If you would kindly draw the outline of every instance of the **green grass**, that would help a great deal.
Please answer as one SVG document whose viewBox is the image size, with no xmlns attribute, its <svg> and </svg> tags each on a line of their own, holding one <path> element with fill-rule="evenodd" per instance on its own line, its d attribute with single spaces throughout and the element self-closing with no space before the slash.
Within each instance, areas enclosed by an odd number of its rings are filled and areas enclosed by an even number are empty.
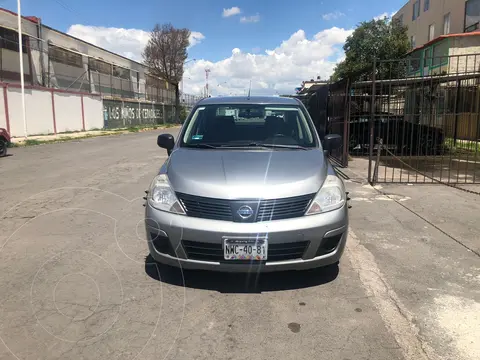
<svg viewBox="0 0 480 360">
<path fill-rule="evenodd" d="M 146 124 L 130 126 L 125 128 L 121 128 L 103 129 L 106 131 L 120 132 L 125 131 L 134 132 L 138 132 L 142 130 L 159 129 L 168 128 L 182 125 L 180 124 L 176 124 L 169 123 L 165 124 Z"/>
<path fill-rule="evenodd" d="M 142 130 L 150 130 L 174 127 L 175 126 L 179 126 L 179 124 L 154 124 L 150 125 L 142 125 L 132 126 L 127 128 L 107 129 L 92 129 L 87 131 L 97 131 L 100 133 L 87 133 L 79 137 L 60 136 L 59 138 L 42 140 L 43 139 L 28 139 L 24 142 L 18 143 L 10 143 L 8 147 L 13 147 L 32 146 L 36 145 L 56 143 L 95 137 L 102 136 L 106 136 L 119 134 L 126 133 L 136 133 Z M 74 131 L 69 131 L 67 132 L 60 133 L 57 135 L 66 135 L 70 134 L 81 133 L 85 131 L 72 132 Z"/>
<path fill-rule="evenodd" d="M 448 150 L 453 152 L 470 153 L 480 152 L 480 142 L 476 141 L 464 140 L 458 140 L 457 138 L 456 145 L 453 138 L 446 138 L 444 144 L 444 145 Z"/>
<path fill-rule="evenodd" d="M 42 143 L 44 143 L 40 140 L 32 139 L 28 139 L 24 142 L 25 146 L 38 145 Z"/>
</svg>

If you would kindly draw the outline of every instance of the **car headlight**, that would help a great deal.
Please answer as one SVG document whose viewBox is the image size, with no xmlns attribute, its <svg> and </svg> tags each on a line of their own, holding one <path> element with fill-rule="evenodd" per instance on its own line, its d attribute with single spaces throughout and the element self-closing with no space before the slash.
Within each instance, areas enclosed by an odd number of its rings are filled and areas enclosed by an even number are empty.
<svg viewBox="0 0 480 360">
<path fill-rule="evenodd" d="M 323 213 L 338 209 L 342 207 L 345 203 L 346 199 L 346 195 L 344 185 L 342 181 L 336 176 L 332 175 L 328 175 L 324 183 L 319 191 L 316 195 L 308 209 L 305 215 L 310 215 Z"/>
<path fill-rule="evenodd" d="M 161 174 L 154 178 L 149 189 L 148 200 L 151 206 L 159 210 L 179 214 L 186 214 L 183 208 L 179 202 L 174 192 L 169 183 L 167 175 Z"/>
</svg>

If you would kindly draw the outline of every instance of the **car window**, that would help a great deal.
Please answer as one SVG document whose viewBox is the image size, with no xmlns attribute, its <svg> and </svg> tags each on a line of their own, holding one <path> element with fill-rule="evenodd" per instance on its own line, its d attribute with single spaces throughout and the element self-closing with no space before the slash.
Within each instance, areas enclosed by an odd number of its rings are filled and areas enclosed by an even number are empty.
<svg viewBox="0 0 480 360">
<path fill-rule="evenodd" d="M 181 146 L 196 144 L 229 145 L 254 143 L 286 145 L 296 145 L 304 147 L 316 147 L 317 144 L 313 128 L 300 106 L 271 105 L 220 104 L 201 106 L 195 109 L 186 126 L 181 142 Z"/>
</svg>

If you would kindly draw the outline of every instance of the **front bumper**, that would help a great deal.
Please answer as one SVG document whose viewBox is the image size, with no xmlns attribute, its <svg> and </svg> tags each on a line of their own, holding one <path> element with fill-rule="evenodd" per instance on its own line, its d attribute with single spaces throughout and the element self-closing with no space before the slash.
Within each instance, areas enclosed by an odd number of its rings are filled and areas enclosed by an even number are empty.
<svg viewBox="0 0 480 360">
<path fill-rule="evenodd" d="M 251 223 L 241 223 L 190 217 L 183 215 L 178 215 L 157 210 L 147 202 L 146 207 L 145 219 L 149 251 L 154 260 L 160 263 L 186 269 L 196 269 L 229 272 L 265 272 L 291 270 L 301 270 L 315 268 L 333 264 L 339 261 L 343 253 L 347 239 L 348 219 L 347 204 L 337 210 L 323 214 L 306 216 L 290 219 Z M 271 245 L 292 244 L 306 244 L 305 250 L 301 256 L 291 259 L 278 261 L 254 262 L 226 261 L 220 258 L 216 261 L 210 260 L 199 260 L 189 255 L 184 244 L 197 242 L 207 244 L 209 248 L 215 248 L 215 252 L 223 251 L 223 237 L 252 237 L 268 235 L 269 250 Z"/>
</svg>

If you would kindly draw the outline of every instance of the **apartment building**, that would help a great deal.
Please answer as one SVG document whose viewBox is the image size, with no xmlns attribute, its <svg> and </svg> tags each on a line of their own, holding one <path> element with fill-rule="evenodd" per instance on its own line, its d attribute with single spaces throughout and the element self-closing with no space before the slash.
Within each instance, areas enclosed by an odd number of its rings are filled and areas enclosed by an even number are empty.
<svg viewBox="0 0 480 360">
<path fill-rule="evenodd" d="M 410 0 L 392 17 L 398 20 L 408 27 L 408 35 L 413 48 L 420 47 L 442 35 L 455 34 L 477 31 L 480 29 L 480 0 Z"/>
<path fill-rule="evenodd" d="M 408 75 L 413 76 L 423 76 L 435 74 L 443 74 L 462 73 L 476 71 L 480 62 L 480 0 L 411 0 L 395 14 L 393 18 L 401 22 L 408 27 L 408 34 L 412 48 L 408 56 L 411 60 Z"/>
</svg>

